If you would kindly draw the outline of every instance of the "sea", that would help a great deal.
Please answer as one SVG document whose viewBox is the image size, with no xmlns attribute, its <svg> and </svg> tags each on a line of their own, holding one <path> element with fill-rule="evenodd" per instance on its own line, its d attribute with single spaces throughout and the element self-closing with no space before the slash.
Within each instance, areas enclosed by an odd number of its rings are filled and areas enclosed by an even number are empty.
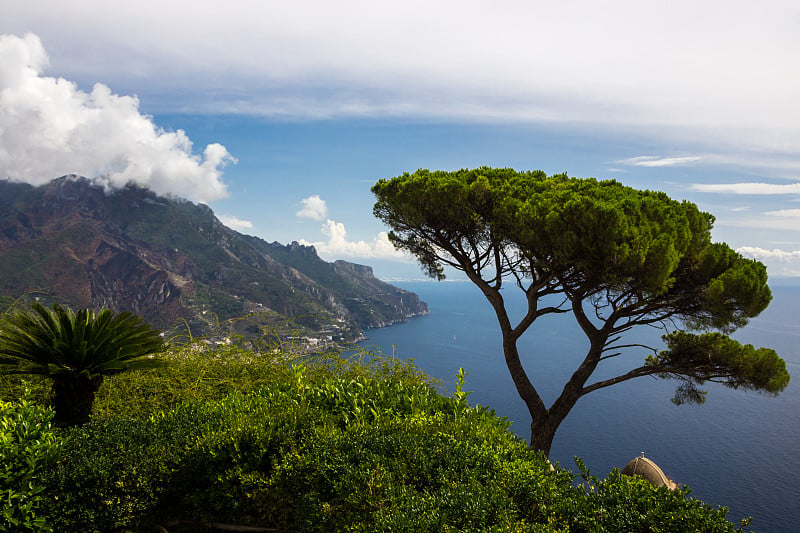
<svg viewBox="0 0 800 533">
<path fill-rule="evenodd" d="M 738 525 L 742 518 L 752 517 L 750 531 L 790 533 L 800 532 L 800 287 L 772 287 L 774 299 L 766 311 L 732 335 L 741 342 L 772 348 L 785 360 L 793 381 L 778 397 L 728 388 L 710 382 L 703 388 L 708 391 L 705 404 L 675 406 L 671 401 L 677 382 L 647 376 L 593 392 L 581 398 L 557 431 L 549 459 L 577 472 L 574 457 L 581 457 L 592 473 L 601 478 L 643 453 L 657 463 L 669 478 L 692 489 L 691 496 L 729 510 L 727 518 Z M 468 282 L 392 282 L 419 295 L 430 306 L 430 313 L 387 328 L 367 330 L 362 347 L 409 360 L 438 380 L 447 391 L 453 391 L 456 373 L 462 366 L 468 374 L 465 387 L 470 403 L 488 406 L 513 422 L 512 430 L 528 441 L 530 417 L 512 382 L 504 362 L 498 325 L 493 311 L 476 286 Z M 548 406 L 552 403 L 586 352 L 587 342 L 570 314 L 541 316 L 520 340 L 519 347 L 526 370 Z M 635 348 L 607 361 L 598 377 L 612 377 L 641 364 L 646 353 Z M 624 342 L 662 345 L 660 330 L 647 327 L 627 333 Z M 525 306 L 514 286 L 503 291 L 512 316 L 521 317 Z"/>
</svg>

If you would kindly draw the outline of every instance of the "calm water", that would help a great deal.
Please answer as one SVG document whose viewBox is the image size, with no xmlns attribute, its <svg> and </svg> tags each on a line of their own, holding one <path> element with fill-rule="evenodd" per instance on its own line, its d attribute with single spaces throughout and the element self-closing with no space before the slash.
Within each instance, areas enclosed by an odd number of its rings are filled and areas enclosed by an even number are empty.
<svg viewBox="0 0 800 533">
<path fill-rule="evenodd" d="M 643 451 L 674 480 L 692 487 L 694 496 L 713 505 L 729 507 L 728 519 L 738 524 L 742 517 L 753 516 L 752 530 L 762 532 L 800 532 L 800 304 L 800 287 L 773 287 L 774 299 L 769 308 L 734 336 L 741 341 L 776 349 L 786 362 L 794 380 L 778 398 L 728 389 L 710 384 L 705 405 L 675 406 L 669 401 L 677 383 L 648 377 L 593 392 L 581 399 L 557 432 L 550 459 L 574 469 L 573 456 L 580 456 L 595 475 L 603 478 L 613 467 L 621 467 Z M 364 346 L 376 346 L 384 353 L 413 359 L 417 365 L 451 389 L 459 366 L 469 372 L 466 389 L 474 391 L 469 401 L 493 407 L 497 413 L 514 421 L 513 430 L 527 440 L 529 436 L 529 417 L 512 384 L 503 360 L 499 332 L 493 312 L 478 290 L 469 283 L 408 282 L 395 284 L 418 293 L 430 306 L 431 314 L 389 328 L 368 330 Z M 586 341 L 568 315 L 539 319 L 519 343 L 528 374 L 549 406 L 585 353 Z M 605 376 L 620 374 L 641 362 L 642 356 L 609 360 Z M 626 339 L 658 339 L 659 333 L 648 329 Z M 512 312 L 521 313 L 522 307 L 511 301 Z"/>
</svg>

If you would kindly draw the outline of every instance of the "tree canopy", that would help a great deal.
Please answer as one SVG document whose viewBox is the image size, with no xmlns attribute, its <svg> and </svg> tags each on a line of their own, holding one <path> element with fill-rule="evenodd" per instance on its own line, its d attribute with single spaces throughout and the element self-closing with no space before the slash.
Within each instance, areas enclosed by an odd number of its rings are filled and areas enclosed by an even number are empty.
<svg viewBox="0 0 800 533">
<path fill-rule="evenodd" d="M 445 265 L 460 270 L 481 289 L 496 313 L 502 334 L 505 359 L 515 384 L 532 417 L 531 445 L 548 453 L 556 429 L 578 399 L 589 392 L 640 376 L 653 375 L 680 379 L 675 402 L 702 401 L 704 395 L 696 386 L 709 381 L 775 394 L 784 389 L 790 380 L 784 363 L 773 350 L 743 346 L 726 336 L 766 308 L 771 299 L 765 265 L 743 257 L 726 245 L 710 240 L 714 217 L 686 201 L 673 200 L 663 192 L 633 189 L 613 180 L 578 179 L 562 174 L 547 176 L 543 171 L 483 168 L 451 172 L 421 170 L 378 182 L 371 188 L 377 199 L 373 213 L 392 228 L 389 237 L 396 247 L 412 253 L 430 276 L 443 280 Z M 588 353 L 553 405 L 546 408 L 521 364 L 516 342 L 538 317 L 551 313 L 571 313 L 589 340 Z M 621 335 L 635 326 L 652 325 L 664 327 L 667 351 L 648 350 L 640 365 L 615 378 L 588 382 L 599 363 L 634 347 L 620 344 Z M 511 323 L 500 288 L 511 284 L 523 291 L 528 304 L 526 315 L 516 323 Z M 562 295 L 561 305 L 543 304 L 544 296 Z M 718 331 L 696 336 L 683 330 Z"/>
</svg>

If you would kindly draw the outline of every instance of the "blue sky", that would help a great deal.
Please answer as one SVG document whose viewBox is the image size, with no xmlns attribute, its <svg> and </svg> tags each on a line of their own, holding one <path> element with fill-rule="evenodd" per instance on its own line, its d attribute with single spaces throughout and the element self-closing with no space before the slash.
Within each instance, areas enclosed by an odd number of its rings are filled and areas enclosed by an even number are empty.
<svg viewBox="0 0 800 533">
<path fill-rule="evenodd" d="M 98 178 L 112 188 L 131 179 L 163 194 L 175 194 L 206 203 L 232 228 L 272 241 L 313 243 L 326 260 L 340 258 L 373 265 L 382 277 L 419 277 L 418 269 L 394 253 L 384 237 L 387 229 L 372 217 L 372 183 L 417 168 L 453 169 L 488 165 L 561 172 L 580 177 L 615 178 L 630 186 L 663 190 L 675 198 L 689 199 L 716 216 L 715 238 L 767 263 L 771 276 L 800 276 L 800 68 L 800 5 L 785 1 L 627 2 L 412 2 L 204 2 L 46 2 L 33 0 L 4 6 L 0 33 L 0 176 L 37 184 L 70 172 Z"/>
</svg>

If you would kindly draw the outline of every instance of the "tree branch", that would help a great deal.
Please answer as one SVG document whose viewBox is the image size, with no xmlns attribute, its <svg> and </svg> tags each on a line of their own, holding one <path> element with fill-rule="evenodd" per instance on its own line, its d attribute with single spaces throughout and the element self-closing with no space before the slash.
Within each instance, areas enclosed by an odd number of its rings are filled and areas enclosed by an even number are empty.
<svg viewBox="0 0 800 533">
<path fill-rule="evenodd" d="M 644 376 L 666 372 L 662 367 L 646 365 L 634 369 L 626 373 L 616 377 L 596 382 L 582 389 L 581 395 L 584 395 L 599 389 L 614 385 L 628 380 Z"/>
<path fill-rule="evenodd" d="M 645 344 L 632 343 L 634 344 L 612 345 L 608 345 L 601 351 L 603 352 L 611 350 L 617 350 L 621 349 L 637 347 L 644 348 L 648 350 L 654 352 L 658 351 L 654 348 Z"/>
</svg>

